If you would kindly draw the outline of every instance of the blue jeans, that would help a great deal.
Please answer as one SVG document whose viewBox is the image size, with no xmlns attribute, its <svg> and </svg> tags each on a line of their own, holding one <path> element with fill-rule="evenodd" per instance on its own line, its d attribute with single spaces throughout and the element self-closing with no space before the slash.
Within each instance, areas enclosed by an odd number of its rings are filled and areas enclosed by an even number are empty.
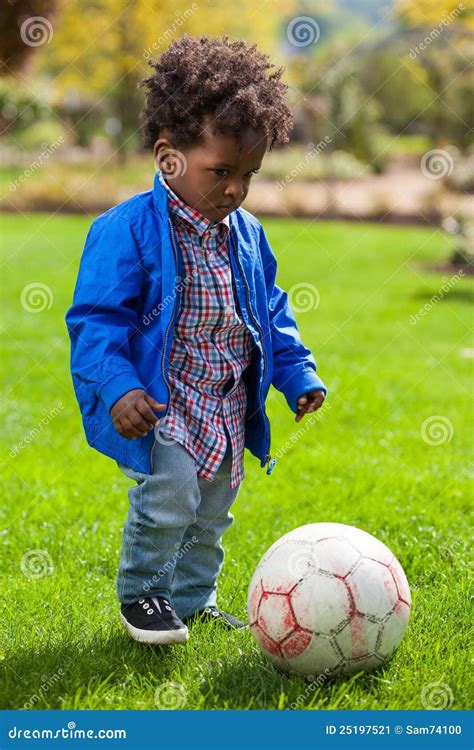
<svg viewBox="0 0 474 750">
<path fill-rule="evenodd" d="M 232 450 L 229 437 L 227 451 L 212 482 L 197 476 L 195 460 L 180 443 L 159 436 L 154 445 L 152 459 L 152 474 L 142 474 L 118 462 L 118 466 L 125 475 L 137 483 L 128 490 L 129 510 L 123 533 L 123 545 L 117 579 L 117 593 L 120 603 L 129 604 L 143 597 L 159 595 L 168 598 L 180 619 L 208 606 L 216 604 L 217 579 L 223 563 L 224 553 L 221 543 L 222 534 L 234 522 L 230 509 L 241 487 L 230 488 Z"/>
</svg>

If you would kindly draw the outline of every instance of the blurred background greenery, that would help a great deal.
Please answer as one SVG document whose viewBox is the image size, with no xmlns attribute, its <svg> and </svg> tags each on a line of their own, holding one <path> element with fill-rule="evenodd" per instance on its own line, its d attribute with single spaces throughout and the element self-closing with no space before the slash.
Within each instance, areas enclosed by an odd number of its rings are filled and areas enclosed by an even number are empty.
<svg viewBox="0 0 474 750">
<path fill-rule="evenodd" d="M 472 203 L 469 196 L 474 188 L 474 153 L 472 145 L 473 90 L 469 67 L 472 56 L 473 3 L 468 0 L 344 0 L 256 2 L 241 0 L 238 8 L 224 0 L 185 4 L 180 8 L 167 0 L 86 0 L 65 3 L 59 0 L 18 0 L 1 8 L 0 127 L 0 208 L 7 210 L 37 210 L 97 213 L 152 185 L 153 157 L 142 149 L 137 119 L 145 96 L 137 83 L 151 71 L 147 63 L 183 33 L 222 35 L 254 41 L 270 54 L 275 64 L 284 65 L 296 122 L 290 145 L 268 154 L 245 207 L 260 214 L 442 223 L 457 235 L 457 250 L 468 261 L 472 253 Z"/>
</svg>

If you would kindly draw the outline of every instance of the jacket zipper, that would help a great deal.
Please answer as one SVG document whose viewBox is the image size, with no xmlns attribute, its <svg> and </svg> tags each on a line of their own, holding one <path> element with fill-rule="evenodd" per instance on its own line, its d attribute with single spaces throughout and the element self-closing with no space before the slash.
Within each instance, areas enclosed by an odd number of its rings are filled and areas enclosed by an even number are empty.
<svg viewBox="0 0 474 750">
<path fill-rule="evenodd" d="M 263 374 L 263 380 L 266 372 L 266 360 L 263 335 L 263 331 L 254 316 L 250 306 L 249 292 L 248 287 L 239 257 L 238 250 L 235 253 L 245 287 L 247 306 L 252 319 L 257 329 L 259 330 L 262 344 L 263 360 L 264 365 Z M 171 325 L 174 319 L 174 314 L 176 306 L 176 298 L 173 307 L 172 314 L 165 333 L 162 358 L 161 363 L 162 375 L 168 391 L 168 404 L 171 397 L 171 393 L 164 365 L 167 339 Z M 277 459 L 271 457 L 270 453 L 267 453 L 264 458 L 264 466 L 268 463 L 269 465 L 266 473 L 271 475 Z M 171 220 L 169 219 L 171 242 L 174 255 L 176 268 L 178 269 L 178 265 L 173 228 Z M 264 409 L 264 416 L 268 428 L 268 432 L 271 442 L 271 429 L 269 421 Z M 153 452 L 156 439 L 155 437 L 151 451 L 150 461 L 152 461 Z M 261 385 L 260 386 L 260 403 L 263 403 Z M 232 230 L 231 235 L 232 241 L 234 241 Z M 234 242 L 234 249 L 236 248 Z"/>
<path fill-rule="evenodd" d="M 250 299 L 249 290 L 240 260 L 238 249 L 234 240 L 233 230 L 231 228 L 231 237 L 234 247 L 236 257 L 245 287 L 247 306 L 250 315 L 254 323 L 260 334 L 261 340 L 264 366 L 262 380 L 264 380 L 266 369 L 267 368 L 263 332 L 258 322 L 254 316 L 250 304 Z M 268 462 L 269 464 L 266 474 L 271 474 L 275 465 L 277 458 L 272 459 L 270 453 L 267 453 L 264 457 L 264 464 L 263 469 Z M 263 407 L 264 418 L 268 427 L 268 432 L 270 440 L 269 449 L 270 451 L 271 437 L 271 429 L 269 420 Z M 260 402 L 263 406 L 262 389 L 260 383 Z"/>
<path fill-rule="evenodd" d="M 168 392 L 168 407 L 171 399 L 171 392 L 165 371 L 164 360 L 165 362 L 166 345 L 169 331 L 174 320 L 174 315 L 177 301 L 175 295 L 175 300 L 173 306 L 172 313 L 168 324 L 165 333 L 161 363 L 162 376 Z M 176 270 L 178 270 L 178 260 L 175 246 L 173 226 L 171 221 L 169 218 L 169 223 L 172 249 L 175 259 Z M 154 448 L 156 441 L 156 436 L 151 449 L 150 460 L 152 462 Z"/>
</svg>

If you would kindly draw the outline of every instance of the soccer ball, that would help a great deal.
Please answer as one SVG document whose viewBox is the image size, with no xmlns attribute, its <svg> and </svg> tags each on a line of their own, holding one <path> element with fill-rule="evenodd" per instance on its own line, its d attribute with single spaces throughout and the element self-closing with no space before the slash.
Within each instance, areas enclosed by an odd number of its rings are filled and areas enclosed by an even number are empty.
<svg viewBox="0 0 474 750">
<path fill-rule="evenodd" d="M 258 565 L 249 586 L 247 605 L 250 627 L 259 646 L 272 663 L 282 670 L 313 676 L 324 674 L 331 676 L 375 669 L 389 659 L 403 638 L 409 620 L 411 599 L 408 583 L 400 563 L 384 544 L 368 533 L 357 528 L 337 523 L 316 523 L 300 527 L 285 535 L 271 546 Z"/>
</svg>

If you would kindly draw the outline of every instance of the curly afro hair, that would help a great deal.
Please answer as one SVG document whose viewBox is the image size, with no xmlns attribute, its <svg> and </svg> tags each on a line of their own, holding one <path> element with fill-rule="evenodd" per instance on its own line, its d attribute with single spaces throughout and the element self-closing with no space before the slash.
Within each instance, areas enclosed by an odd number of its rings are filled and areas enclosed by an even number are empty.
<svg viewBox="0 0 474 750">
<path fill-rule="evenodd" d="M 240 132 L 248 126 L 263 130 L 267 136 L 269 149 L 287 142 L 293 125 L 292 112 L 283 99 L 288 86 L 280 80 L 285 68 L 275 68 L 266 54 L 257 49 L 256 43 L 249 45 L 243 40 L 229 41 L 229 37 L 194 37 L 184 34 L 154 61 L 148 61 L 155 72 L 151 77 L 143 79 L 138 86 L 147 86 L 146 102 L 139 117 L 145 148 L 152 148 L 164 127 L 173 133 L 175 148 L 190 146 L 198 140 L 206 117 L 211 116 L 214 132 L 225 134 L 235 134 L 238 144 Z"/>
</svg>

